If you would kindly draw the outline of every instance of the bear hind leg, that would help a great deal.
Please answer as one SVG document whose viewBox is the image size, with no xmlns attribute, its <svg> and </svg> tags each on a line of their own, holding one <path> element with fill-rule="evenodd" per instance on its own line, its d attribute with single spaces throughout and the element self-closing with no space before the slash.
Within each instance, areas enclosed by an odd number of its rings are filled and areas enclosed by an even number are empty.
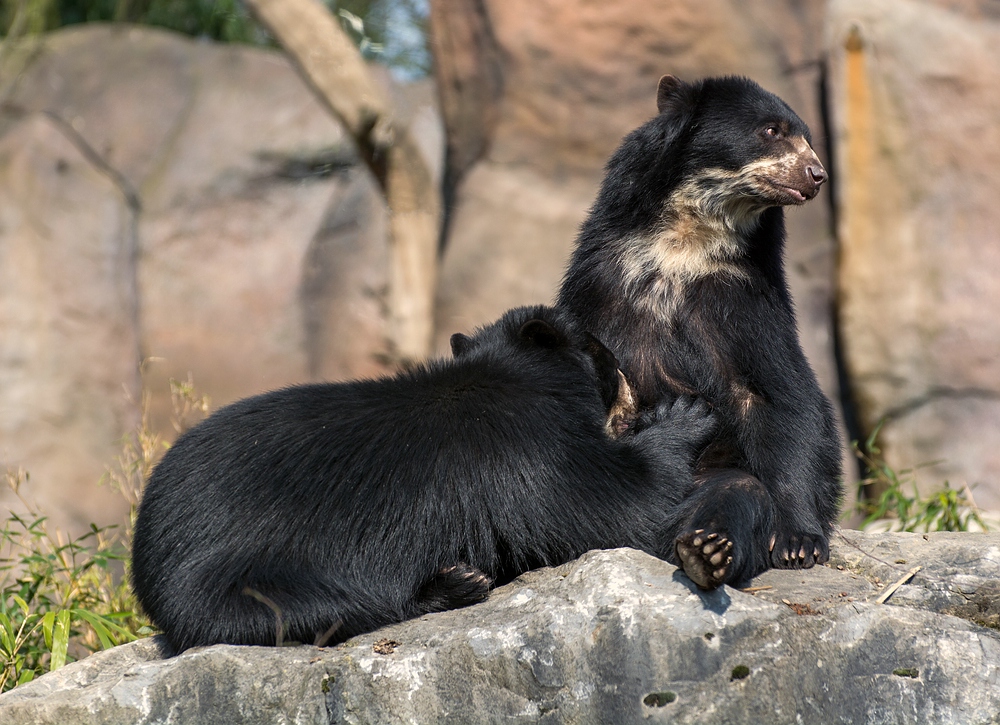
<svg viewBox="0 0 1000 725">
<path fill-rule="evenodd" d="M 767 540 L 774 515 L 770 498 L 763 484 L 756 477 L 737 469 L 713 469 L 699 472 L 694 490 L 677 505 L 664 547 L 673 561 L 702 589 L 713 589 L 724 583 L 733 584 L 745 581 L 768 568 Z"/>
<path fill-rule="evenodd" d="M 684 572 L 701 589 L 713 589 L 724 583 L 733 560 L 732 552 L 733 542 L 724 534 L 703 529 L 698 529 L 691 531 L 686 531 L 677 537 L 675 544 L 676 555 Z"/>
</svg>

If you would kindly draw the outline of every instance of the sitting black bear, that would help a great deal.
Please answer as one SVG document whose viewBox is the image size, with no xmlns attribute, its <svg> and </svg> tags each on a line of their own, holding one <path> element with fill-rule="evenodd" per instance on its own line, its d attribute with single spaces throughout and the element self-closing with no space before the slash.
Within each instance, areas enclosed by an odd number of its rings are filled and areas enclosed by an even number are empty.
<svg viewBox="0 0 1000 725">
<path fill-rule="evenodd" d="M 245 399 L 220 410 L 178 439 L 151 476 L 140 504 L 133 542 L 133 586 L 140 603 L 176 651 L 211 643 L 273 644 L 278 640 L 331 643 L 421 614 L 464 606 L 485 599 L 491 582 L 502 583 L 531 568 L 567 562 L 590 549 L 630 546 L 664 558 L 674 551 L 669 511 L 693 486 L 693 462 L 717 426 L 705 403 L 690 396 L 661 407 L 652 423 L 622 439 L 614 439 L 605 428 L 628 394 L 613 355 L 564 311 L 539 307 L 513 310 L 472 336 L 453 336 L 454 358 L 379 380 L 294 387 Z"/>
<path fill-rule="evenodd" d="M 698 486 L 677 514 L 676 559 L 692 579 L 705 588 L 742 581 L 769 567 L 806 568 L 828 560 L 828 538 L 839 510 L 841 448 L 834 415 L 801 349 L 783 267 L 783 206 L 803 203 L 816 195 L 827 175 L 810 144 L 809 129 L 782 100 L 743 77 L 712 78 L 689 84 L 667 75 L 658 85 L 658 116 L 627 136 L 609 162 L 599 195 L 581 231 L 558 300 L 615 353 L 643 408 L 680 394 L 704 396 L 720 418 L 720 431 L 699 462 Z M 733 561 L 721 567 L 714 561 L 719 550 L 732 551 Z"/>
</svg>

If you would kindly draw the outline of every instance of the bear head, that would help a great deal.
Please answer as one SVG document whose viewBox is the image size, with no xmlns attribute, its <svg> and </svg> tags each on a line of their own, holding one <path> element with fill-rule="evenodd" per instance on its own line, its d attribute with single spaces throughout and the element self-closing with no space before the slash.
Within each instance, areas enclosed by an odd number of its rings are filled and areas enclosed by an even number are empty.
<svg viewBox="0 0 1000 725">
<path fill-rule="evenodd" d="M 479 329 L 471 337 L 457 332 L 449 338 L 453 355 L 458 360 L 493 356 L 517 351 L 526 375 L 532 375 L 531 364 L 564 368 L 572 374 L 584 376 L 599 394 L 605 417 L 605 430 L 611 437 L 618 437 L 632 426 L 638 417 L 637 400 L 627 380 L 620 370 L 616 356 L 594 336 L 584 330 L 574 316 L 565 310 L 543 306 L 514 308 L 504 314 L 497 322 Z"/>
<path fill-rule="evenodd" d="M 708 186 L 711 180 L 725 189 L 727 195 L 741 194 L 756 200 L 763 207 L 804 203 L 815 196 L 828 176 L 812 148 L 809 129 L 784 101 L 747 78 L 735 77 L 708 78 L 690 85 L 668 74 L 660 79 L 657 92 L 658 122 L 669 130 L 671 138 L 682 144 L 679 161 L 690 175 L 707 177 L 703 185 Z"/>
<path fill-rule="evenodd" d="M 609 161 L 598 204 L 602 227 L 622 233 L 651 233 L 681 218 L 743 234 L 751 230 L 767 208 L 801 204 L 815 197 L 828 175 L 813 149 L 808 127 L 783 100 L 746 78 L 733 76 L 703 79 L 689 84 L 667 74 L 660 79 L 657 92 L 658 115 L 628 135 Z"/>
</svg>

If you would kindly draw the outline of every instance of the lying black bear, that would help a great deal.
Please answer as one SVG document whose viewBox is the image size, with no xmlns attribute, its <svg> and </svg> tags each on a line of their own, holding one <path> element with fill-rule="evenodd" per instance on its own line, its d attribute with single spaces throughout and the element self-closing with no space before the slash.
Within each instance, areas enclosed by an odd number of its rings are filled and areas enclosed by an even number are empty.
<svg viewBox="0 0 1000 725">
<path fill-rule="evenodd" d="M 181 437 L 154 470 L 139 508 L 133 543 L 133 586 L 140 603 L 176 651 L 211 643 L 274 644 L 277 639 L 330 643 L 420 614 L 463 606 L 484 599 L 492 580 L 500 584 L 529 569 L 569 561 L 590 549 L 631 546 L 664 558 L 673 552 L 669 510 L 693 486 L 693 462 L 717 426 L 705 403 L 690 397 L 661 408 L 651 425 L 618 441 L 607 434 L 606 423 L 626 394 L 614 356 L 563 311 L 540 307 L 515 309 L 471 337 L 453 336 L 454 358 L 381 380 L 295 387 L 250 398 L 222 409 Z"/>
<path fill-rule="evenodd" d="M 827 175 L 811 147 L 809 129 L 783 101 L 743 77 L 716 78 L 688 84 L 666 75 L 658 88 L 658 116 L 629 135 L 609 161 L 600 193 L 581 232 L 559 296 L 559 305 L 577 314 L 587 328 L 615 353 L 643 408 L 679 394 L 704 395 L 720 417 L 720 432 L 699 463 L 699 488 L 685 500 L 677 525 L 676 560 L 702 588 L 741 581 L 771 566 L 786 568 L 810 567 L 828 559 L 828 538 L 838 512 L 840 492 L 840 441 L 832 410 L 802 352 L 783 268 L 784 223 L 782 206 L 803 203 L 816 195 Z M 732 546 L 733 562 L 716 567 L 715 552 Z"/>
</svg>

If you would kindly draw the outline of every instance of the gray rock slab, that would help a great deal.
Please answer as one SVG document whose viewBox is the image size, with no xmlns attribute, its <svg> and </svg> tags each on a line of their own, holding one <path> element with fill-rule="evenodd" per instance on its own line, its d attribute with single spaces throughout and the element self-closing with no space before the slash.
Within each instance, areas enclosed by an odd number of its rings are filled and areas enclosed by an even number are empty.
<svg viewBox="0 0 1000 725">
<path fill-rule="evenodd" d="M 928 534 L 910 533 L 863 534 L 857 531 L 843 530 L 838 535 L 839 540 L 830 563 L 863 576 L 880 588 L 890 585 L 916 566 L 922 568 L 890 598 L 890 604 L 912 606 L 939 612 L 950 612 L 953 608 L 967 603 L 980 591 L 989 591 L 994 584 L 1000 581 L 1000 538 L 995 534 L 979 534 L 944 532 Z"/>
<path fill-rule="evenodd" d="M 0 722 L 10 725 L 57 723 L 473 723 L 991 723 L 1000 722 L 1000 632 L 918 606 L 877 604 L 875 600 L 888 573 L 853 552 L 925 562 L 929 573 L 961 589 L 965 577 L 992 578 L 996 569 L 1000 535 L 868 535 L 847 531 L 834 542 L 832 565 L 807 572 L 767 572 L 745 591 L 727 587 L 708 593 L 699 591 L 673 566 L 634 550 L 595 551 L 560 567 L 530 572 L 473 608 L 430 615 L 359 637 L 328 650 L 309 646 L 274 648 L 214 646 L 162 660 L 156 639 L 115 648 L 50 674 L 0 697 Z M 911 586 L 928 591 L 929 583 L 919 579 Z"/>
</svg>

